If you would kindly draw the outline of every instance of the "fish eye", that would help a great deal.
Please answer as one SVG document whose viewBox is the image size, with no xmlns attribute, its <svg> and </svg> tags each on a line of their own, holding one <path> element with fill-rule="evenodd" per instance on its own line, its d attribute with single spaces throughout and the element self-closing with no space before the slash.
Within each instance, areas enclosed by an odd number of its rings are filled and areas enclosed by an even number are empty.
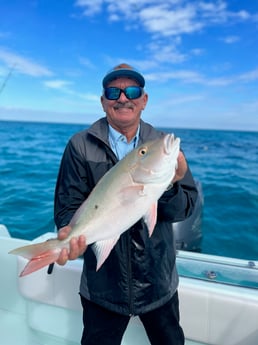
<svg viewBox="0 0 258 345">
<path fill-rule="evenodd" d="M 141 147 L 138 152 L 140 156 L 144 156 L 147 152 L 147 147 Z"/>
</svg>

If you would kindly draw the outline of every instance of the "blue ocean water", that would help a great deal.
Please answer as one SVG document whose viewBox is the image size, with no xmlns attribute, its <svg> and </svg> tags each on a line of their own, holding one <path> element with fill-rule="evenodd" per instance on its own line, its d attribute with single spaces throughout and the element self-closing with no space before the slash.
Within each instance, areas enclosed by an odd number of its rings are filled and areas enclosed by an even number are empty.
<svg viewBox="0 0 258 345">
<path fill-rule="evenodd" d="M 173 132 L 181 138 L 182 147 L 186 155 L 194 177 L 202 183 L 204 198 L 204 206 L 202 227 L 203 235 L 202 252 L 207 253 L 250 260 L 258 260 L 258 132 L 221 131 L 215 130 L 165 129 L 169 132 Z M 46 232 L 54 230 L 53 213 L 53 198 L 56 178 L 60 161 L 65 145 L 72 134 L 87 127 L 84 125 L 56 124 L 1 121 L 0 128 L 0 222 L 7 226 L 13 237 L 32 239 Z"/>
</svg>

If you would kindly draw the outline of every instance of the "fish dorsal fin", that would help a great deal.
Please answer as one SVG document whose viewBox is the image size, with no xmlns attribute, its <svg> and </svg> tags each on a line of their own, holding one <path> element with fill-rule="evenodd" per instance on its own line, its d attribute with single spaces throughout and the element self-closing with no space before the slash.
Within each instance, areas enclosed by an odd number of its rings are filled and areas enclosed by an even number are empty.
<svg viewBox="0 0 258 345">
<path fill-rule="evenodd" d="M 98 270 L 102 265 L 105 261 L 109 255 L 111 251 L 117 242 L 120 236 L 118 236 L 118 237 L 110 239 L 99 241 L 95 242 L 92 246 L 92 248 L 97 260 L 97 265 L 96 270 Z"/>
<path fill-rule="evenodd" d="M 149 236 L 151 236 L 153 232 L 154 228 L 156 224 L 157 218 L 157 202 L 156 202 L 152 204 L 150 209 L 148 211 L 144 216 L 143 218 L 148 228 L 149 234 Z"/>
</svg>

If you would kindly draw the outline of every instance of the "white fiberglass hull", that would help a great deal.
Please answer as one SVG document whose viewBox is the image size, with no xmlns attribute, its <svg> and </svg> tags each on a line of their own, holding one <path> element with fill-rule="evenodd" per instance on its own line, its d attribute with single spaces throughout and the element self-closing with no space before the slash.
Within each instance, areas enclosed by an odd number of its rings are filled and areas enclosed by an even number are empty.
<svg viewBox="0 0 258 345">
<path fill-rule="evenodd" d="M 81 260 L 72 261 L 62 268 L 56 264 L 52 274 L 47 274 L 47 267 L 41 270 L 22 278 L 18 278 L 18 274 L 26 262 L 25 259 L 18 258 L 18 271 L 16 257 L 7 254 L 10 250 L 28 243 L 28 241 L 10 238 L 4 228 L 0 226 L 0 271 L 1 275 L 0 294 L 0 322 L 1 345 L 72 345 L 79 344 L 82 328 L 82 314 L 78 292 L 79 283 L 82 264 Z M 209 345 L 258 345 L 258 339 L 258 263 L 253 261 L 252 266 L 244 261 L 190 253 L 181 253 L 178 257 L 178 267 L 180 275 L 180 284 L 179 288 L 181 321 L 187 339 L 186 345 L 204 344 Z M 129 326 L 123 339 L 122 345 L 147 345 L 149 342 L 139 319 L 136 317 L 131 319 Z M 232 276 L 232 282 L 220 282 L 223 272 Z M 51 234 L 46 234 L 40 241 L 46 238 Z"/>
</svg>

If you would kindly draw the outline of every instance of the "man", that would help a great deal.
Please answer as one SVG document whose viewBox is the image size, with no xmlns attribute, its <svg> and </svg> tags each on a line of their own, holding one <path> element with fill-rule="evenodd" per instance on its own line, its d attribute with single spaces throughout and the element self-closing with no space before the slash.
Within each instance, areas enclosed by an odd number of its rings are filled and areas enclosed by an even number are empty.
<svg viewBox="0 0 258 345">
<path fill-rule="evenodd" d="M 178 158 L 178 167 L 170 188 L 163 194 L 158 203 L 158 217 L 155 229 L 150 238 L 147 227 L 142 219 L 122 235 L 101 268 L 96 273 L 96 260 L 90 245 L 85 252 L 87 239 L 82 236 L 78 239 L 74 238 L 70 241 L 70 250 L 63 249 L 57 261 L 62 266 L 69 260 L 73 260 L 84 253 L 84 266 L 81 278 L 80 292 L 83 309 L 84 328 L 81 345 L 120 345 L 131 315 L 139 315 L 152 345 L 184 345 L 184 335 L 179 323 L 179 311 L 177 290 L 178 284 L 178 277 L 175 265 L 175 249 L 171 222 L 183 220 L 191 214 L 197 197 L 197 190 L 183 153 L 181 151 Z M 141 113 L 148 101 L 148 96 L 144 89 L 145 83 L 144 76 L 127 64 L 119 64 L 103 78 L 103 93 L 101 103 L 106 116 L 96 122 L 88 129 L 74 135 L 67 145 L 62 159 L 55 192 L 55 220 L 59 233 L 59 239 L 64 239 L 71 230 L 69 223 L 74 213 L 90 193 L 100 178 L 121 158 L 139 144 L 159 137 L 164 134 L 141 120 Z M 116 215 L 110 215 L 111 223 Z"/>
</svg>

